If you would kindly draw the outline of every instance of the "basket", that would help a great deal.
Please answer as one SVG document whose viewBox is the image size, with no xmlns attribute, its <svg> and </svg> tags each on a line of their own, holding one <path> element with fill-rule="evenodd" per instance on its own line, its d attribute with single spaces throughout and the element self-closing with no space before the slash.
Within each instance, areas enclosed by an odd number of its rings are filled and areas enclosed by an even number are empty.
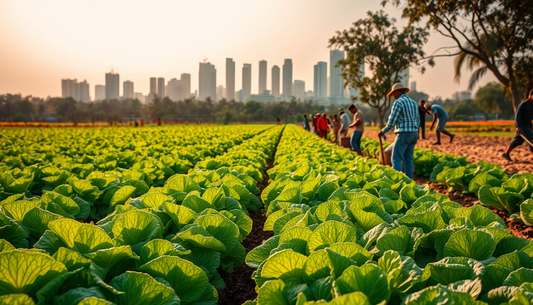
<svg viewBox="0 0 533 305">
<path fill-rule="evenodd" d="M 343 147 L 347 148 L 351 148 L 350 137 L 341 137 L 340 140 L 340 145 Z"/>
</svg>

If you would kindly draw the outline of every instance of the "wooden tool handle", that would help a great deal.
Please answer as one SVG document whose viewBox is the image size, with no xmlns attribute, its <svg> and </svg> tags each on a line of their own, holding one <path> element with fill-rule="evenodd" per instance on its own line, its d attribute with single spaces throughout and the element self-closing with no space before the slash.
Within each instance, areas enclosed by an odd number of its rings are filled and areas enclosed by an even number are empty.
<svg viewBox="0 0 533 305">
<path fill-rule="evenodd" d="M 522 134 L 519 135 L 529 144 L 529 145 L 533 147 L 533 144 Z"/>
<path fill-rule="evenodd" d="M 379 137 L 380 153 L 380 155 L 379 160 L 380 164 L 385 165 L 385 162 L 384 157 L 385 159 L 383 145 L 382 141 L 382 137 L 380 135 Z"/>
</svg>

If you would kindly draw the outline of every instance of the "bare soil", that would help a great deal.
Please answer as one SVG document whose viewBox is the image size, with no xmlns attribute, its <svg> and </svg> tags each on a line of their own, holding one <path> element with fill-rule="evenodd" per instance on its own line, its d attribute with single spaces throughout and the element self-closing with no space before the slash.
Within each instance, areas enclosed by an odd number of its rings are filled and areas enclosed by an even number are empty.
<svg viewBox="0 0 533 305">
<path fill-rule="evenodd" d="M 457 134 L 452 144 L 449 143 L 449 138 L 445 135 L 441 135 L 441 145 L 433 145 L 436 141 L 436 136 L 434 131 L 430 132 L 426 129 L 426 139 L 418 139 L 417 147 L 433 149 L 433 151 L 462 156 L 468 156 L 468 160 L 475 163 L 481 160 L 499 165 L 506 170 L 508 174 L 523 173 L 529 173 L 533 172 L 533 155 L 529 150 L 525 144 L 518 147 L 511 153 L 512 162 L 507 161 L 500 156 L 504 153 L 512 139 L 504 137 L 497 137 Z M 370 130 L 366 130 L 363 135 L 377 140 L 378 131 Z M 393 142 L 395 136 L 392 132 L 386 133 L 387 141 Z"/>
</svg>

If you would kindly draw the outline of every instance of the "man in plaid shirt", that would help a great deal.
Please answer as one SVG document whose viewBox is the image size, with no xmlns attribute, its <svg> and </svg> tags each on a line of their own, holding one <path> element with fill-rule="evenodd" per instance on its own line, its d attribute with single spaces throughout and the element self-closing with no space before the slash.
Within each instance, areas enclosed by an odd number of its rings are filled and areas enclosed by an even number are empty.
<svg viewBox="0 0 533 305">
<path fill-rule="evenodd" d="M 420 124 L 419 108 L 417 103 L 405 94 L 410 91 L 400 83 L 393 84 L 392 90 L 386 96 L 392 96 L 396 99 L 393 105 L 387 124 L 378 134 L 379 138 L 389 131 L 393 126 L 396 137 L 392 154 L 392 163 L 394 170 L 403 171 L 409 178 L 413 178 L 413 158 L 414 148 L 418 139 L 418 131 Z"/>
</svg>

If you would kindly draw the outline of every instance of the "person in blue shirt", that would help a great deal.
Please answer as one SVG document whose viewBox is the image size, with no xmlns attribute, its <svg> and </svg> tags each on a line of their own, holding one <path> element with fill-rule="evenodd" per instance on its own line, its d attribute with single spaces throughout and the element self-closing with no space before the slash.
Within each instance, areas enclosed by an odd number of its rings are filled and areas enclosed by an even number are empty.
<svg viewBox="0 0 533 305">
<path fill-rule="evenodd" d="M 310 131 L 310 126 L 308 118 L 306 114 L 304 114 L 304 129 L 308 131 Z"/>
<path fill-rule="evenodd" d="M 377 134 L 380 138 L 387 132 L 393 128 L 397 138 L 392 152 L 392 164 L 394 169 L 398 171 L 403 171 L 409 178 L 413 179 L 413 160 L 414 148 L 418 139 L 418 132 L 420 124 L 419 105 L 405 94 L 410 91 L 400 83 L 393 84 L 392 90 L 386 96 L 392 96 L 396 99 L 393 104 L 387 125 Z"/>
<path fill-rule="evenodd" d="M 442 133 L 450 137 L 450 143 L 452 143 L 455 136 L 456 135 L 452 134 L 445 130 L 445 126 L 449 118 L 447 113 L 444 108 L 439 105 L 432 105 L 428 102 L 425 106 L 427 110 L 433 114 L 433 120 L 430 129 L 431 132 L 437 121 L 436 134 L 437 138 L 437 142 L 432 145 L 441 145 L 441 133 Z"/>
<path fill-rule="evenodd" d="M 509 161 L 513 161 L 510 157 L 511 151 L 518 146 L 522 145 L 525 141 L 523 137 L 524 137 L 531 143 L 533 143 L 533 126 L 532 122 L 533 118 L 533 88 L 529 93 L 528 99 L 521 103 L 518 108 L 516 114 L 515 120 L 516 134 L 512 141 L 509 145 L 505 153 L 502 154 L 502 157 Z M 533 154 L 533 148 L 528 142 L 529 149 Z"/>
</svg>

